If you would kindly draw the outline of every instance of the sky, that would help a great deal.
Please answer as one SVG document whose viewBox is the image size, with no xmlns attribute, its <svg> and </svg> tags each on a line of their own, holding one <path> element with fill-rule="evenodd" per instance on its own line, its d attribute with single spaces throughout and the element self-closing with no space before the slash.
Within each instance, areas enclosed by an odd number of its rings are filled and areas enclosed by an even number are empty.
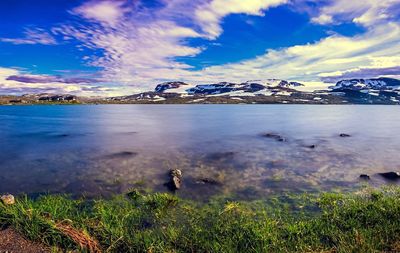
<svg viewBox="0 0 400 253">
<path fill-rule="evenodd" d="M 151 90 L 159 83 L 167 81 L 182 81 L 193 84 L 215 83 L 223 81 L 242 82 L 249 80 L 281 79 L 301 82 L 311 89 L 325 87 L 342 79 L 353 78 L 400 77 L 400 0 L 394 0 L 214 0 L 13 0 L 0 0 L 0 94 L 51 93 L 65 93 L 89 96 L 108 96 L 132 94 L 140 91 Z"/>
</svg>

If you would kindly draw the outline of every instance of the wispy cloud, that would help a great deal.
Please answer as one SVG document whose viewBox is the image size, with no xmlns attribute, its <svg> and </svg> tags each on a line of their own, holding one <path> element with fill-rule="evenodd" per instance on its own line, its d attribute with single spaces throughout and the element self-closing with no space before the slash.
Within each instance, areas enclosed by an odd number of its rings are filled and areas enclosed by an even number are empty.
<svg viewBox="0 0 400 253">
<path fill-rule="evenodd" d="M 400 11 L 400 5 L 398 0 L 366 0 L 360 1 L 338 0 L 329 2 L 329 4 L 321 8 L 319 15 L 313 18 L 312 21 L 316 23 L 322 24 L 346 22 L 354 22 L 366 26 L 370 26 L 381 22 L 385 22 L 399 17 Z"/>
<path fill-rule="evenodd" d="M 351 70 L 343 72 L 337 72 L 336 75 L 326 76 L 322 76 L 321 80 L 328 83 L 332 83 L 337 82 L 344 79 L 349 79 L 368 78 L 372 78 L 384 76 L 400 78 L 400 66 L 393 66 L 395 67 L 379 68 L 363 68 Z"/>
<path fill-rule="evenodd" d="M 29 93 L 67 93 L 85 95 L 91 96 L 96 95 L 113 95 L 115 91 L 113 88 L 100 86 L 95 79 L 79 78 L 64 78 L 56 76 L 42 75 L 36 75 L 30 74 L 18 69 L 10 68 L 0 68 L 0 93 L 14 94 L 19 95 Z"/>
<path fill-rule="evenodd" d="M 0 38 L 0 41 L 3 42 L 10 43 L 18 45 L 25 44 L 29 44 L 31 45 L 36 44 L 51 45 L 55 45 L 58 43 L 57 42 L 53 36 L 49 33 L 43 29 L 39 28 L 29 28 L 24 31 L 24 37 L 20 38 Z"/>
<path fill-rule="evenodd" d="M 76 8 L 71 11 L 72 14 L 78 15 L 90 20 L 104 24 L 104 25 L 113 26 L 117 25 L 123 18 L 124 16 L 130 10 L 126 7 L 124 7 L 124 1 L 115 0 L 111 1 L 103 0 L 105 1 L 90 1 Z"/>
<path fill-rule="evenodd" d="M 6 80 L 13 81 L 15 81 L 23 83 L 56 83 L 54 82 L 61 83 L 73 84 L 88 83 L 96 83 L 100 82 L 100 81 L 96 79 L 82 78 L 78 77 L 70 78 L 64 78 L 59 76 L 41 75 L 31 75 L 25 74 L 27 75 L 12 75 L 6 78 Z"/>
</svg>

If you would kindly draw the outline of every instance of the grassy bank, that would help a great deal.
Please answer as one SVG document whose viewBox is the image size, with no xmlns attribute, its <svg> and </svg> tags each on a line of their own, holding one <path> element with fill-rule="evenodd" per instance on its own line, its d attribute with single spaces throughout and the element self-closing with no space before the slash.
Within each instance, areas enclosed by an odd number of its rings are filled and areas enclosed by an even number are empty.
<svg viewBox="0 0 400 253">
<path fill-rule="evenodd" d="M 297 197 L 283 196 L 260 201 L 246 202 L 231 202 L 226 199 L 216 199 L 206 204 L 201 204 L 179 199 L 172 195 L 156 193 L 150 194 L 141 194 L 135 191 L 123 196 L 117 196 L 110 200 L 73 200 L 65 196 L 44 196 L 34 200 L 23 197 L 17 198 L 16 204 L 10 206 L 0 205 L 0 225 L 4 227 L 11 226 L 31 240 L 40 241 L 50 245 L 55 245 L 62 249 L 113 252 L 365 252 L 400 251 L 400 188 L 386 188 L 382 190 L 367 190 L 360 194 L 337 194 L 331 193 L 314 196 L 308 195 Z"/>
</svg>

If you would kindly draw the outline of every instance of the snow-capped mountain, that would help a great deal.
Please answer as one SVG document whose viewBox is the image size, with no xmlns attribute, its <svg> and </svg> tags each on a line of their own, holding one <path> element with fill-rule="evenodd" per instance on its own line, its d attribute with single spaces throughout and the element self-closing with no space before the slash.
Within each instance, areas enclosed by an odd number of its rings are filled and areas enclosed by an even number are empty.
<svg viewBox="0 0 400 253">
<path fill-rule="evenodd" d="M 165 82 L 157 85 L 155 89 L 155 92 L 164 92 L 165 90 L 172 89 L 177 89 L 183 86 L 188 86 L 189 84 L 183 82 L 177 81 L 173 82 Z"/>
<path fill-rule="evenodd" d="M 343 97 L 347 101 L 354 103 L 400 103 L 400 80 L 395 79 L 391 78 L 377 78 L 375 79 L 356 79 L 342 80 L 338 82 L 335 86 L 330 87 L 332 94 Z"/>
<path fill-rule="evenodd" d="M 141 104 L 146 103 L 186 104 L 199 103 L 227 103 L 236 104 L 240 103 L 255 104 L 372 104 L 400 104 L 400 80 L 388 78 L 377 78 L 375 79 L 353 79 L 340 81 L 334 86 L 327 90 L 321 90 L 309 91 L 299 88 L 304 84 L 277 79 L 252 80 L 241 83 L 221 82 L 217 83 L 193 85 L 181 81 L 167 82 L 156 85 L 152 91 L 143 92 L 130 95 L 104 98 L 94 98 L 76 97 L 72 95 L 52 94 L 31 94 L 20 96 L 0 96 L 0 104 L 11 104 L 50 103 L 127 103 L 132 104 L 137 103 Z"/>
<path fill-rule="evenodd" d="M 338 82 L 335 86 L 329 87 L 333 90 L 348 89 L 357 90 L 372 89 L 377 90 L 388 89 L 392 90 L 400 88 L 400 80 L 395 79 L 391 78 L 378 78 L 376 79 L 354 79 L 342 80 Z"/>
<path fill-rule="evenodd" d="M 306 91 L 299 89 L 304 84 L 278 79 L 252 80 L 241 83 L 223 82 L 193 85 L 183 82 L 166 82 L 157 85 L 153 91 L 144 92 L 128 96 L 108 98 L 107 101 L 122 103 L 258 103 L 262 104 L 271 103 L 321 104 L 400 104 L 400 81 L 395 79 L 385 78 L 378 78 L 376 79 L 360 79 L 342 80 L 328 90 Z"/>
<path fill-rule="evenodd" d="M 199 85 L 191 86 L 186 83 L 182 82 L 168 82 L 156 85 L 155 92 L 161 93 L 166 92 L 171 93 L 169 92 L 182 93 L 188 95 L 214 95 L 223 94 L 228 95 L 228 93 L 234 92 L 237 94 L 241 92 L 244 93 L 253 93 L 258 92 L 263 90 L 267 90 L 283 88 L 292 89 L 300 86 L 304 86 L 303 84 L 296 82 L 289 82 L 285 80 L 273 79 L 269 79 L 265 80 L 253 80 L 242 83 L 221 82 L 217 83 L 209 84 L 203 84 Z"/>
</svg>

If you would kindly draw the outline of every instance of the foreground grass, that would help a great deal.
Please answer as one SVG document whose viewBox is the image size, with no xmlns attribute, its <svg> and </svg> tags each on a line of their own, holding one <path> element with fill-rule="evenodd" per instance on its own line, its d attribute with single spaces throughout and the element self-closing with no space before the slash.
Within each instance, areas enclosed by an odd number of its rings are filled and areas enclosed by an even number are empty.
<svg viewBox="0 0 400 253">
<path fill-rule="evenodd" d="M 206 204 L 201 204 L 179 199 L 172 195 L 163 193 L 141 194 L 134 190 L 126 196 L 117 196 L 110 200 L 74 200 L 64 196 L 44 196 L 34 200 L 23 197 L 18 198 L 16 204 L 11 206 L 0 205 L 0 227 L 11 226 L 28 238 L 67 250 L 118 252 L 378 252 L 400 252 L 400 188 L 386 188 L 382 190 L 369 190 L 359 194 L 324 194 L 317 196 L 285 197 L 285 201 L 279 198 L 253 202 L 231 202 L 219 199 Z"/>
</svg>

